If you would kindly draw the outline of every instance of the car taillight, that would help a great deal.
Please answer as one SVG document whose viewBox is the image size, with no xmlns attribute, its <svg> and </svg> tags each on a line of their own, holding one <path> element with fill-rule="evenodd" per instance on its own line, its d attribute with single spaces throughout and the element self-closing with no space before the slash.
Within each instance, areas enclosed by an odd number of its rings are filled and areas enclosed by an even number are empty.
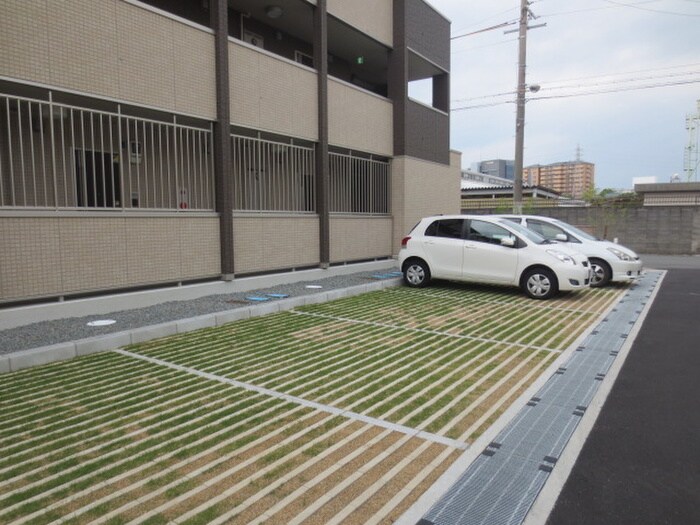
<svg viewBox="0 0 700 525">
<path fill-rule="evenodd" d="M 407 236 L 402 239 L 401 244 L 402 247 L 406 247 L 408 242 L 411 238 L 410 236 Z"/>
</svg>

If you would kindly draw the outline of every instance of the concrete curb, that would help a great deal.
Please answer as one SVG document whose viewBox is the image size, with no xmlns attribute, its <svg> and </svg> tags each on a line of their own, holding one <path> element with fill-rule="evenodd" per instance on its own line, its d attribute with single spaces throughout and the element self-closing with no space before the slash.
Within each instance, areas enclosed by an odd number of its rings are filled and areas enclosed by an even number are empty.
<svg viewBox="0 0 700 525">
<path fill-rule="evenodd" d="M 362 294 L 400 285 L 402 278 L 393 278 L 345 288 L 330 290 L 308 295 L 277 300 L 270 303 L 258 304 L 220 312 L 112 333 L 100 336 L 10 353 L 0 356 L 0 373 L 7 373 L 104 351 L 112 350 L 128 345 L 201 329 L 215 327 L 235 321 L 286 311 L 305 305 L 317 304 Z"/>
</svg>

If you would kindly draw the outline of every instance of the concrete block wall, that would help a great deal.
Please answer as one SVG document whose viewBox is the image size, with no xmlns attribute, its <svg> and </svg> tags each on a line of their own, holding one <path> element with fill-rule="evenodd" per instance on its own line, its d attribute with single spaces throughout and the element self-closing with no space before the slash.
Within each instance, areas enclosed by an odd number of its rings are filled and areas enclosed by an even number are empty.
<svg viewBox="0 0 700 525">
<path fill-rule="evenodd" d="M 330 262 L 341 262 L 386 257 L 392 255 L 392 236 L 393 220 L 391 216 L 383 217 L 351 216 L 334 216 L 330 220 Z"/>
<path fill-rule="evenodd" d="M 591 207 L 543 208 L 534 210 L 532 214 L 554 217 L 581 228 L 600 238 L 611 240 L 617 238 L 620 243 L 640 253 L 673 255 L 692 254 L 700 254 L 700 206 L 653 206 L 651 207 L 623 208 Z M 502 213 L 502 210 L 468 210 L 469 213 Z"/>
<path fill-rule="evenodd" d="M 194 115 L 211 119 L 215 117 L 215 94 L 214 35 L 206 28 L 198 28 L 139 6 L 119 0 L 68 0 L 47 2 L 42 0 L 5 0 L 0 5 L 2 28 L 0 35 L 0 70 L 6 76 L 38 83 Z"/>
<path fill-rule="evenodd" d="M 234 265 L 236 274 L 242 274 L 319 265 L 320 261 L 319 230 L 319 221 L 316 215 L 256 214 L 234 214 Z"/>
<path fill-rule="evenodd" d="M 158 217 L 86 214 L 68 214 L 60 216 L 0 216 L 0 302 L 176 281 L 216 276 L 220 274 L 219 220 L 216 215 Z"/>
</svg>

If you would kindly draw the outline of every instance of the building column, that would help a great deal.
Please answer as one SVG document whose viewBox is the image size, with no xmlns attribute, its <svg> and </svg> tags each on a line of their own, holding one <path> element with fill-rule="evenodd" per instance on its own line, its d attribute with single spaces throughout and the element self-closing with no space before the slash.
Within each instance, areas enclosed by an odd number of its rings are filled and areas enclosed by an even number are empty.
<svg viewBox="0 0 700 525">
<path fill-rule="evenodd" d="M 393 0 L 393 48 L 390 53 L 388 72 L 388 95 L 394 105 L 393 116 L 394 156 L 404 155 L 406 151 L 406 110 L 408 95 L 408 52 L 406 44 L 406 29 L 405 25 L 406 11 L 405 0 Z"/>
<path fill-rule="evenodd" d="M 327 36 L 328 32 L 326 0 L 317 0 L 314 15 L 314 37 L 313 42 L 314 64 L 317 71 L 318 87 L 318 141 L 315 158 L 316 180 L 316 207 L 319 218 L 319 231 L 320 263 L 321 268 L 328 268 L 330 263 L 330 227 L 329 204 L 329 162 L 328 133 L 328 45 Z"/>
<path fill-rule="evenodd" d="M 222 280 L 232 280 L 234 275 L 233 232 L 233 180 L 230 173 L 231 159 L 230 116 L 229 64 L 228 41 L 228 0 L 211 0 L 211 26 L 215 33 L 216 102 L 217 110 L 214 126 L 213 139 L 214 170 L 216 198 L 216 210 L 220 215 L 220 247 Z"/>
</svg>

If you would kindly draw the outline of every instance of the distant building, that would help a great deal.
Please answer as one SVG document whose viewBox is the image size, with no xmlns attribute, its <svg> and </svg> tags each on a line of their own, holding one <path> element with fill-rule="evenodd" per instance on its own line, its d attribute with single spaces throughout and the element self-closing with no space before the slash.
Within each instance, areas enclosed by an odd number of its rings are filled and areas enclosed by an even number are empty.
<svg viewBox="0 0 700 525">
<path fill-rule="evenodd" d="M 511 180 L 514 180 L 514 160 L 493 159 L 491 160 L 482 161 L 476 164 L 476 171 L 484 174 L 498 177 Z"/>
<path fill-rule="evenodd" d="M 523 181 L 529 181 L 532 185 L 545 187 L 569 197 L 576 199 L 582 198 L 586 191 L 595 187 L 594 177 L 595 173 L 595 164 L 583 161 L 570 161 L 545 165 L 532 165 L 523 169 Z"/>
<path fill-rule="evenodd" d="M 676 183 L 635 184 L 634 189 L 637 194 L 643 196 L 644 202 L 644 206 L 696 206 L 700 205 L 700 182 L 679 182 Z"/>
<path fill-rule="evenodd" d="M 513 181 L 500 177 L 477 172 L 470 170 L 462 170 L 461 192 L 462 200 L 462 209 L 512 207 L 513 197 Z M 525 183 L 523 187 L 523 197 L 530 206 L 554 206 L 570 201 L 563 198 L 560 194 L 544 187 L 530 185 Z"/>
<path fill-rule="evenodd" d="M 499 187 L 508 186 L 512 187 L 514 181 L 501 177 L 470 170 L 462 170 L 461 175 L 462 183 L 461 185 L 462 189 L 492 187 Z"/>
</svg>

